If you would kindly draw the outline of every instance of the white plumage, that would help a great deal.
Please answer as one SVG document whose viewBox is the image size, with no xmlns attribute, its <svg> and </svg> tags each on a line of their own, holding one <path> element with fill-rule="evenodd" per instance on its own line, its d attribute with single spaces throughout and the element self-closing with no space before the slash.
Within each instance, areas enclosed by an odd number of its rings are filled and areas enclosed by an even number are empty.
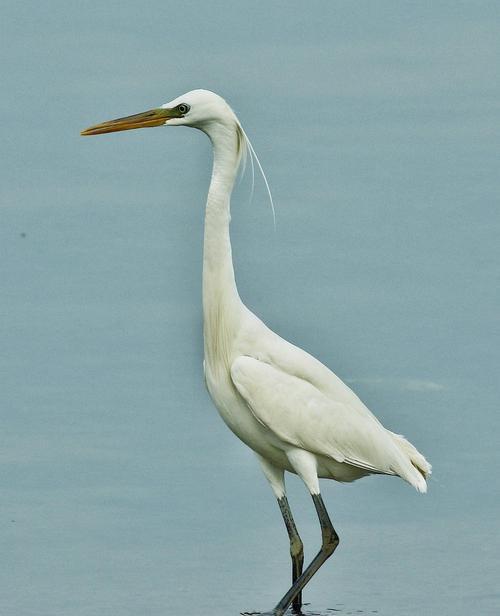
<svg viewBox="0 0 500 616">
<path fill-rule="evenodd" d="M 256 452 L 281 508 L 290 537 L 293 566 L 293 585 L 273 611 L 275 615 L 283 614 L 291 602 L 299 609 L 302 588 L 336 547 L 338 539 L 320 497 L 318 477 L 348 482 L 369 474 L 398 475 L 421 492 L 427 491 L 426 479 L 432 470 L 430 464 L 406 439 L 387 430 L 345 384 L 326 367 L 308 353 L 284 340 L 268 328 L 243 305 L 237 291 L 234 275 L 229 234 L 231 192 L 242 157 L 248 152 L 252 158 L 255 154 L 235 114 L 222 98 L 208 90 L 194 90 L 152 111 L 97 125 L 82 134 L 97 134 L 145 126 L 182 125 L 198 128 L 208 135 L 213 145 L 214 163 L 206 207 L 203 266 L 204 364 L 207 388 L 223 420 L 238 437 Z M 285 495 L 284 470 L 300 475 L 313 497 L 322 529 L 323 545 L 318 555 L 302 574 L 302 546 Z"/>
</svg>

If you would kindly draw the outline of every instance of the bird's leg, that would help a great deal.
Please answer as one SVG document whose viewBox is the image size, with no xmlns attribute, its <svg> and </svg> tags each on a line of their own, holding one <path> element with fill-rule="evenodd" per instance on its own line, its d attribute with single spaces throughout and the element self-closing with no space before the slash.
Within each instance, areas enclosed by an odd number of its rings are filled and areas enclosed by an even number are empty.
<svg viewBox="0 0 500 616">
<path fill-rule="evenodd" d="M 288 501 L 285 495 L 277 499 L 287 529 L 290 541 L 290 552 L 292 560 L 292 584 L 295 584 L 302 573 L 304 557 L 303 544 L 296 527 Z M 292 602 L 293 611 L 300 613 L 302 602 L 302 594 L 300 590 Z"/>
<path fill-rule="evenodd" d="M 282 616 L 293 601 L 301 592 L 304 587 L 325 561 L 332 555 L 339 543 L 339 538 L 332 524 L 321 496 L 318 492 L 318 494 L 312 494 L 313 500 L 320 523 L 322 535 L 322 545 L 320 550 L 310 564 L 294 583 L 288 591 L 276 606 L 273 612 L 274 616 Z"/>
</svg>

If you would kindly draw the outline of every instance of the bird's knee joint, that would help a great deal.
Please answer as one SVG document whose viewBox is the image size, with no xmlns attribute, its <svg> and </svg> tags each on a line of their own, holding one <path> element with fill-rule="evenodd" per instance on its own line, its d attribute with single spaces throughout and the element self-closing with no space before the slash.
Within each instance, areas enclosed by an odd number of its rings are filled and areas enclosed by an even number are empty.
<svg viewBox="0 0 500 616">
<path fill-rule="evenodd" d="M 290 553 L 292 558 L 299 559 L 303 559 L 304 555 L 303 544 L 300 538 L 296 537 L 290 541 Z"/>
<path fill-rule="evenodd" d="M 331 531 L 324 533 L 323 538 L 322 546 L 322 550 L 329 555 L 333 553 L 339 544 L 339 536 L 334 532 L 336 531 L 330 532 Z"/>
</svg>

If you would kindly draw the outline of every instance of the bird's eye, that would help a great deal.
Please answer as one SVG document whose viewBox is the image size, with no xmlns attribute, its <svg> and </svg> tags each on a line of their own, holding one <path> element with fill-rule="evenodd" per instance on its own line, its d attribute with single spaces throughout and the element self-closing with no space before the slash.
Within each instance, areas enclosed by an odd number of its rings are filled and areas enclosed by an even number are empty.
<svg viewBox="0 0 500 616">
<path fill-rule="evenodd" d="M 185 104 L 181 104 L 179 105 L 178 105 L 177 109 L 180 113 L 184 115 L 189 111 L 190 107 L 189 105 Z"/>
</svg>

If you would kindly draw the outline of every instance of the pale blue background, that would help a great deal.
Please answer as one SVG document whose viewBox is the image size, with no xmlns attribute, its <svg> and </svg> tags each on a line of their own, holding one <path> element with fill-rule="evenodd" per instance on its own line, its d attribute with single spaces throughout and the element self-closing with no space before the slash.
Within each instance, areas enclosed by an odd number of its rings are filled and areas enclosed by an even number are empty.
<svg viewBox="0 0 500 616">
<path fill-rule="evenodd" d="M 209 141 L 196 131 L 167 128 L 82 139 L 78 132 L 89 124 L 151 108 L 195 87 L 215 89 L 234 106 L 267 171 L 278 210 L 276 234 L 261 181 L 250 204 L 248 180 L 242 183 L 233 202 L 233 241 L 240 295 L 274 330 L 318 356 L 349 382 L 387 426 L 410 437 L 432 461 L 435 470 L 427 496 L 419 496 L 400 480 L 376 477 L 348 486 L 324 483 L 324 496 L 342 540 L 339 550 L 305 592 L 313 608 L 390 616 L 500 614 L 498 494 L 499 174 L 499 4 L 495 2 L 124 2 L 12 2 L 2 5 L 0 309 L 1 444 L 0 611 L 3 616 L 157 616 L 167 614 L 234 616 L 243 610 L 271 608 L 289 584 L 288 542 L 274 499 L 251 454 L 226 430 L 203 389 L 200 290 L 203 206 L 210 169 Z M 289 494 L 310 558 L 320 542 L 312 505 L 302 485 L 293 477 Z"/>
</svg>

